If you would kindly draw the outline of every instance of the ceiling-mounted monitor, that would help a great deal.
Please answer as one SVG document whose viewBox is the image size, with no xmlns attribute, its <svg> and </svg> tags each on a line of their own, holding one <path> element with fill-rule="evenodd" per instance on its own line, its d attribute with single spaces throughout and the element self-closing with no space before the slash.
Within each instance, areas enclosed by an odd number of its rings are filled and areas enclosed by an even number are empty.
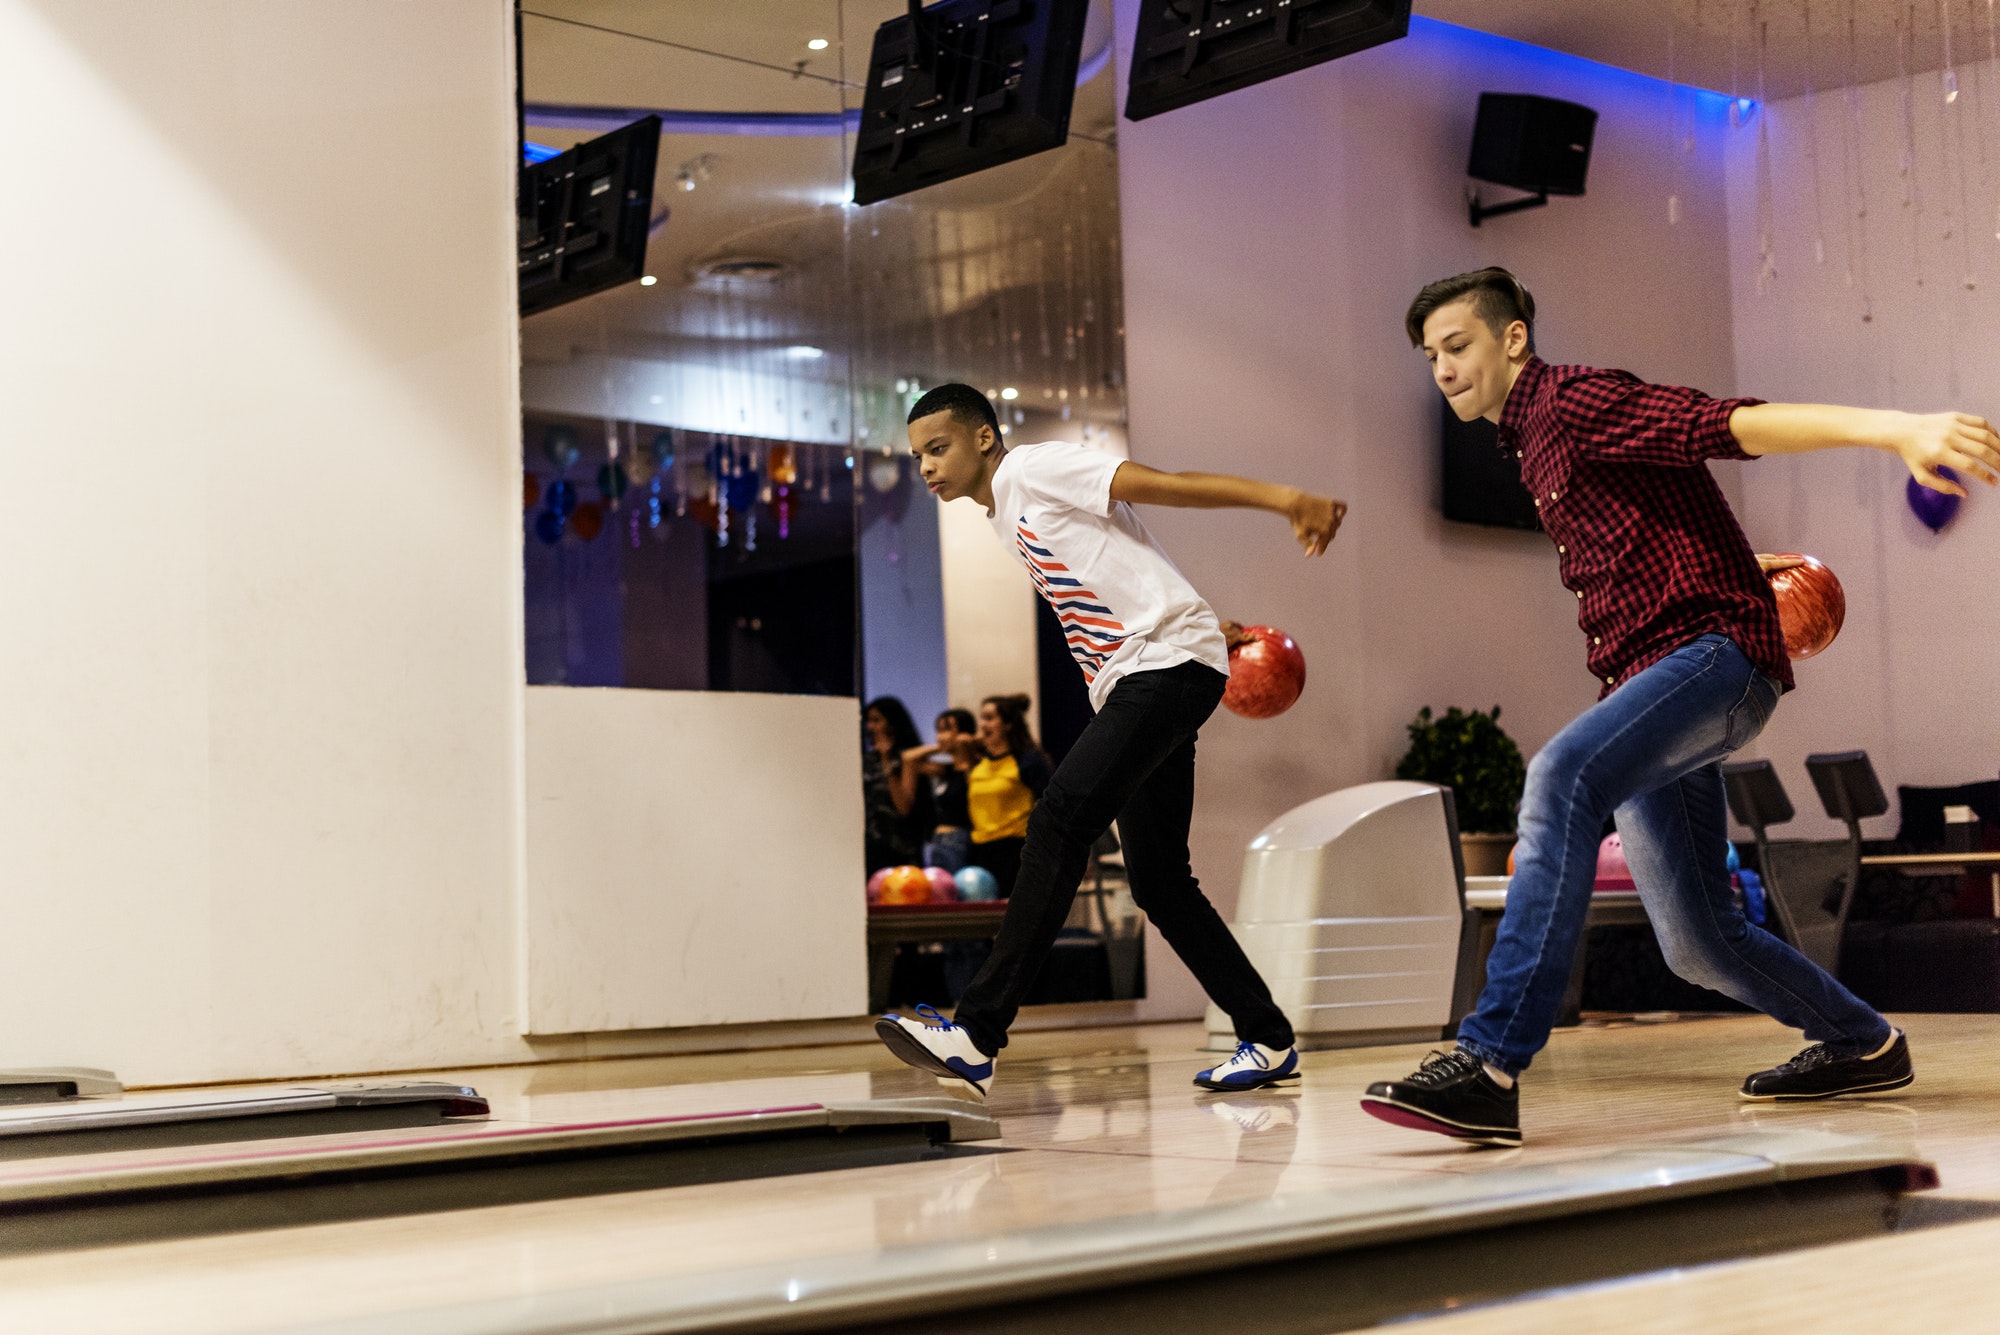
<svg viewBox="0 0 2000 1335">
<path fill-rule="evenodd" d="M 1125 118 L 1136 121 L 1406 36 L 1413 0 L 1141 0 L 1125 112 Z"/>
<path fill-rule="evenodd" d="M 517 263 L 520 312 L 523 317 L 638 278 L 643 275 L 651 218 L 655 168 L 661 129 L 660 117 L 652 115 L 521 169 L 517 199 Z"/>
<path fill-rule="evenodd" d="M 1082 0 L 949 0 L 926 8 L 911 0 L 909 14 L 887 21 L 876 30 L 853 161 L 854 203 L 868 204 L 1060 146 L 1066 141 L 1089 5 Z"/>
</svg>

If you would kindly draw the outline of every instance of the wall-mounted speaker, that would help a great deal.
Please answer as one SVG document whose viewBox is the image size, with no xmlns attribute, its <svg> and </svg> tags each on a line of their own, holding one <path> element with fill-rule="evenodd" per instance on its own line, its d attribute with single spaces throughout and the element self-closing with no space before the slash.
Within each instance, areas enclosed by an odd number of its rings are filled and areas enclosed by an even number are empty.
<svg viewBox="0 0 2000 1335">
<path fill-rule="evenodd" d="M 1536 198 L 1488 208 L 1473 203 L 1471 220 L 1476 227 L 1482 218 L 1544 203 L 1548 195 L 1584 195 L 1597 111 L 1579 104 L 1535 95 L 1488 93 L 1480 94 L 1468 172 L 1475 179 L 1535 193 Z"/>
</svg>

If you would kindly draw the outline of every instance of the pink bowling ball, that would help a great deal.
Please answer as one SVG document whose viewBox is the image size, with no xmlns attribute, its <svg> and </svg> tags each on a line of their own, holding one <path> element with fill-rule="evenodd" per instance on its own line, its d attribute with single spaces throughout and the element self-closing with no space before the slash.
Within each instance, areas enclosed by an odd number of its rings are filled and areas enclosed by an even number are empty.
<svg viewBox="0 0 2000 1335">
<path fill-rule="evenodd" d="M 953 873 L 937 867 L 927 867 L 924 872 L 931 885 L 931 902 L 936 903 L 956 902 L 958 898 L 957 886 Z"/>
<path fill-rule="evenodd" d="M 1615 832 L 1605 837 L 1600 846 L 1595 877 L 1598 882 L 1610 881 L 1630 883 L 1632 878 L 1622 845 L 1621 836 Z"/>
</svg>

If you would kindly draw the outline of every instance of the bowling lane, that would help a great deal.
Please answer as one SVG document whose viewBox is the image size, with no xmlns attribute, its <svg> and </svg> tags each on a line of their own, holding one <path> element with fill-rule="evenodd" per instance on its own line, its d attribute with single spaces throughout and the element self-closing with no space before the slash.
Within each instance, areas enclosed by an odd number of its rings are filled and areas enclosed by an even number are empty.
<svg viewBox="0 0 2000 1335">
<path fill-rule="evenodd" d="M 1911 1022 L 1921 1079 L 1907 1099 L 1793 1109 L 1745 1109 L 1733 1095 L 1743 1072 L 1790 1053 L 1794 1040 L 1765 1019 L 1748 1018 L 1562 1032 L 1531 1078 L 1525 1120 L 1530 1143 L 1523 1151 L 1481 1152 L 1402 1132 L 1358 1113 L 1353 1096 L 1365 1079 L 1409 1068 L 1423 1047 L 1311 1053 L 1296 1091 L 1229 1098 L 1197 1094 L 1186 1081 L 1201 1064 L 1199 1026 L 1174 1025 L 1026 1036 L 1009 1049 L 992 1105 L 1010 1153 L 414 1216 L 0 1259 L 0 1328 L 138 1332 L 233 1332 L 542 1295 L 591 1286 L 994 1237 L 1018 1229 L 1140 1216 L 1583 1158 L 1638 1141 L 1686 1141 L 1756 1129 L 1822 1128 L 1849 1134 L 1915 1133 L 1920 1150 L 1941 1162 L 1947 1193 L 2000 1195 L 2000 1138 L 1988 1132 L 1995 1080 L 1965 1054 L 1989 1050 L 2000 1025 L 1993 1017 L 1925 1017 Z M 436 1074 L 481 1088 L 505 1117 L 529 1123 L 617 1113 L 710 1110 L 787 1099 L 817 1101 L 933 1095 L 937 1088 L 870 1046 L 773 1053 L 774 1075 L 718 1081 L 746 1058 L 674 1058 Z M 1951 1063 L 1971 1070 L 1964 1083 L 1943 1071 Z"/>
</svg>

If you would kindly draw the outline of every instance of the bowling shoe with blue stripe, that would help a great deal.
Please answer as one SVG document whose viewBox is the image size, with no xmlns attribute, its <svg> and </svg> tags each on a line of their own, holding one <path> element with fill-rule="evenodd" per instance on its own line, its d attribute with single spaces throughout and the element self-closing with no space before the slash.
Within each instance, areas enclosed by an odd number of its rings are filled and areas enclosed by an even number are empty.
<svg viewBox="0 0 2000 1335">
<path fill-rule="evenodd" d="M 1224 1091 L 1253 1089 L 1290 1080 L 1298 1076 L 1298 1061 L 1296 1048 L 1278 1049 L 1244 1041 L 1239 1043 L 1234 1054 L 1228 1061 L 1198 1073 L 1194 1078 L 1195 1085 L 1211 1090 Z"/>
<path fill-rule="evenodd" d="M 994 1073 L 994 1059 L 976 1048 L 967 1032 L 929 1005 L 916 1005 L 916 1020 L 896 1013 L 885 1014 L 876 1020 L 875 1031 L 892 1053 L 908 1065 L 935 1074 L 943 1086 L 967 1088 L 983 1100 L 987 1095 Z"/>
</svg>

